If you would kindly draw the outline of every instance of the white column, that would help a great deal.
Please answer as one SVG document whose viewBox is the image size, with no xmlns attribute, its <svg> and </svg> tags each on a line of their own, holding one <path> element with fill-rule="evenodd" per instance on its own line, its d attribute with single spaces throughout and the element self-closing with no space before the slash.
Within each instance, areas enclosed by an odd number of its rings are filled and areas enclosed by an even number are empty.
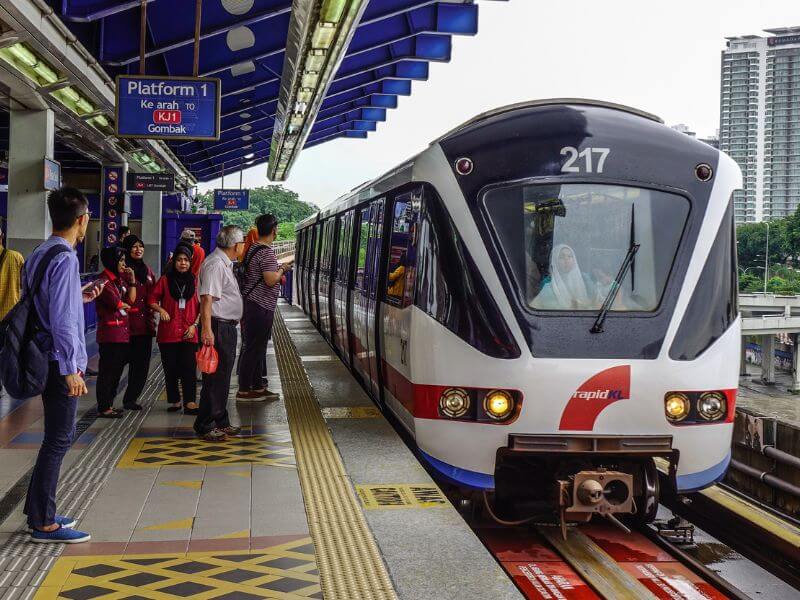
<svg viewBox="0 0 800 600">
<path fill-rule="evenodd" d="M 800 342 L 800 334 L 795 333 L 792 334 L 793 348 L 792 373 L 792 383 L 788 390 L 791 394 L 800 394 L 800 349 L 798 345 Z"/>
<path fill-rule="evenodd" d="M 761 383 L 768 385 L 774 385 L 775 381 L 775 362 L 774 358 L 775 346 L 775 334 L 767 334 L 762 336 L 762 370 Z"/>
<path fill-rule="evenodd" d="M 9 170 L 8 207 L 8 246 L 26 256 L 37 246 L 49 237 L 52 231 L 52 224 L 49 217 L 46 201 L 47 193 L 44 189 L 44 158 L 53 158 L 55 129 L 54 114 L 51 110 L 10 110 Z"/>
<path fill-rule="evenodd" d="M 157 276 L 160 274 L 162 260 L 161 256 L 162 250 L 162 192 L 156 192 L 148 191 L 143 193 L 142 234 L 142 240 L 146 248 L 145 260 Z"/>
</svg>

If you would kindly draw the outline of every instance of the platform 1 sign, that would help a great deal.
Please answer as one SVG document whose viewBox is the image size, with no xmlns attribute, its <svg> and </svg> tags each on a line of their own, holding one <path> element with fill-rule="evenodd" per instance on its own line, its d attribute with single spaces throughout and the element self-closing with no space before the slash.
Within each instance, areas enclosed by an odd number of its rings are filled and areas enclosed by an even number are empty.
<svg viewBox="0 0 800 600">
<path fill-rule="evenodd" d="M 175 187 L 174 179 L 174 175 L 167 173 L 139 173 L 129 172 L 127 176 L 127 190 L 130 192 L 142 191 L 173 192 Z"/>
<path fill-rule="evenodd" d="M 249 190 L 245 189 L 241 190 L 237 189 L 216 189 L 214 192 L 214 206 L 215 210 L 249 210 Z"/>
<path fill-rule="evenodd" d="M 159 77 L 121 75 L 116 78 L 116 124 L 117 136 L 123 138 L 177 140 L 218 140 L 220 135 L 221 81 L 215 78 Z"/>
</svg>

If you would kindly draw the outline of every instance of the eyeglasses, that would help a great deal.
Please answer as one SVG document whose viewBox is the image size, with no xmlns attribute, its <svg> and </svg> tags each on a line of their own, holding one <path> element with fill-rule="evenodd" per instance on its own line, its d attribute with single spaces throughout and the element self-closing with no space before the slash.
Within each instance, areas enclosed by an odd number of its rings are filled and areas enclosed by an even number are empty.
<svg viewBox="0 0 800 600">
<path fill-rule="evenodd" d="M 87 216 L 90 220 L 92 215 L 90 210 L 85 211 L 87 212 L 81 214 L 78 218 L 82 218 L 80 217 Z"/>
</svg>

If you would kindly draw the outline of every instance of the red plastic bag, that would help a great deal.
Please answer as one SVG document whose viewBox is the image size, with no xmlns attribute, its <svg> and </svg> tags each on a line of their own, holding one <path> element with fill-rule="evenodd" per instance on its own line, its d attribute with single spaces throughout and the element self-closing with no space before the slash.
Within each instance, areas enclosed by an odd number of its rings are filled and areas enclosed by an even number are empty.
<svg viewBox="0 0 800 600">
<path fill-rule="evenodd" d="M 219 360 L 217 351 L 213 346 L 204 344 L 196 354 L 196 362 L 202 373 L 209 374 L 215 373 L 217 369 Z"/>
</svg>

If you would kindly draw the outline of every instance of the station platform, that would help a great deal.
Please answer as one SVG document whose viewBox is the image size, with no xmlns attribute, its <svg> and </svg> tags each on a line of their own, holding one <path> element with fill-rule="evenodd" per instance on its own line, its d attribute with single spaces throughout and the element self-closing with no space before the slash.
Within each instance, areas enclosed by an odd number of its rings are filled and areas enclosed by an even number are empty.
<svg viewBox="0 0 800 600">
<path fill-rule="evenodd" d="M 800 426 L 800 397 L 788 391 L 792 381 L 791 373 L 775 371 L 775 385 L 765 385 L 759 381 L 762 371 L 759 365 L 747 364 L 748 375 L 739 377 L 739 393 L 737 399 L 737 406 L 755 411 L 762 414 L 796 426 Z"/>
<path fill-rule="evenodd" d="M 190 598 L 236 600 L 264 598 L 391 599 L 522 598 L 515 586 L 299 309 L 281 303 L 268 358 L 270 388 L 282 394 L 278 402 L 235 402 L 236 380 L 232 382 L 229 406 L 233 423 L 243 426 L 242 436 L 217 444 L 195 439 L 190 416 L 167 412 L 160 358 L 155 352 L 141 411 L 119 420 L 94 420 L 94 393 L 81 400 L 78 437 L 64 464 L 59 492 L 59 512 L 79 518 L 78 528 L 93 535 L 90 543 L 67 546 L 45 546 L 29 543 L 20 506 L 41 436 L 41 403 L 37 398 L 20 404 L 6 399 L 0 404 L 0 457 L 4 464 L 0 505 L 0 598 L 131 599 Z"/>
</svg>

